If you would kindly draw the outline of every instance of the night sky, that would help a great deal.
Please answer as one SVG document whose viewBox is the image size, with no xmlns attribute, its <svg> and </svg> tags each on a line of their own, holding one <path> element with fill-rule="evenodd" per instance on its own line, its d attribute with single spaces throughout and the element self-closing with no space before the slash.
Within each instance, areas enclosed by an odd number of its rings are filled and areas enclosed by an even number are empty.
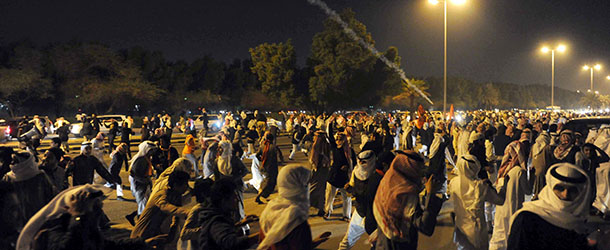
<svg viewBox="0 0 610 250">
<path fill-rule="evenodd" d="M 28 38 L 38 44 L 73 40 L 88 41 L 99 41 L 117 49 L 139 45 L 152 50 L 161 50 L 169 60 L 183 59 L 189 61 L 207 54 L 229 63 L 234 58 L 249 58 L 248 49 L 264 42 L 281 42 L 291 38 L 296 48 L 299 62 L 302 66 L 310 52 L 310 45 L 314 34 L 322 30 L 326 17 L 322 11 L 305 0 L 205 0 L 192 1 L 78 0 L 0 0 L 0 41 L 7 42 Z M 581 68 L 585 63 L 598 62 L 605 66 L 602 70 L 595 73 L 595 88 L 605 94 L 610 94 L 610 82 L 604 78 L 610 74 L 610 0 L 469 0 L 462 6 L 449 5 L 448 74 L 478 81 L 497 81 L 527 84 L 550 84 L 551 64 L 550 54 L 544 55 L 539 52 L 543 44 L 553 45 L 560 41 L 568 45 L 568 53 L 556 55 L 556 86 L 576 90 L 586 90 L 589 85 L 589 73 Z M 348 7 L 354 10 L 359 21 L 365 24 L 380 51 L 396 45 L 402 58 L 402 67 L 408 75 L 442 77 L 443 47 L 442 5 L 432 6 L 425 0 L 328 0 L 326 4 L 338 11 Z"/>
</svg>

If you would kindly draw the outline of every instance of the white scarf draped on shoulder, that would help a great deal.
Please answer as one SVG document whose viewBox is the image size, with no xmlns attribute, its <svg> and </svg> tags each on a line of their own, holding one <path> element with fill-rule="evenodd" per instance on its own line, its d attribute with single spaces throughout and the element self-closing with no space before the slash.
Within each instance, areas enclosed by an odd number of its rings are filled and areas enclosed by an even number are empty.
<svg viewBox="0 0 610 250">
<path fill-rule="evenodd" d="M 264 250 L 268 249 L 275 244 L 281 241 L 298 226 L 307 221 L 309 210 L 309 189 L 308 184 L 311 176 L 311 172 L 308 168 L 298 165 L 289 165 L 281 169 L 278 175 L 278 197 L 270 201 L 262 213 L 260 219 L 261 231 L 265 233 L 265 237 L 258 247 L 257 250 Z"/>
</svg>

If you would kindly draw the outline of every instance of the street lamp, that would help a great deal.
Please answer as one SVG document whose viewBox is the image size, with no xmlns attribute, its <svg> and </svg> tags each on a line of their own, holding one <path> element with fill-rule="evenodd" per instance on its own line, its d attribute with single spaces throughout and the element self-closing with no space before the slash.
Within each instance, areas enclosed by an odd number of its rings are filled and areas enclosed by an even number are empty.
<svg viewBox="0 0 610 250">
<path fill-rule="evenodd" d="M 465 4 L 467 0 L 428 0 L 429 4 L 435 5 L 441 2 L 443 3 L 444 7 L 444 64 L 443 69 L 444 67 L 443 86 L 443 117 L 445 117 L 447 110 L 446 112 L 447 100 L 447 2 L 449 1 L 454 4 L 457 5 Z"/>
<path fill-rule="evenodd" d="M 554 79 L 555 51 L 557 51 L 561 53 L 565 52 L 567 48 L 565 45 L 561 44 L 554 49 L 545 46 L 541 48 L 541 52 L 547 54 L 545 53 L 551 52 L 552 70 L 552 75 L 551 94 L 551 107 L 554 108 Z"/>
<path fill-rule="evenodd" d="M 602 66 L 600 64 L 596 64 L 596 65 L 589 67 L 591 66 L 585 65 L 583 66 L 583 70 L 590 70 L 590 89 L 593 90 L 593 73 L 594 69 L 597 70 L 601 70 Z"/>
</svg>

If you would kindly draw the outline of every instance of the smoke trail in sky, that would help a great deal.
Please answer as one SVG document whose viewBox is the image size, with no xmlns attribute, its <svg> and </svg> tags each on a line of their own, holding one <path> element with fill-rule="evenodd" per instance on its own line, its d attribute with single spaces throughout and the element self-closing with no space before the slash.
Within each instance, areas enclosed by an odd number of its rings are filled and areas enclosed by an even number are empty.
<svg viewBox="0 0 610 250">
<path fill-rule="evenodd" d="M 326 3 L 320 0 L 308 0 L 309 3 L 317 6 L 324 10 L 326 14 L 334 20 L 341 25 L 345 33 L 352 39 L 356 41 L 371 52 L 388 66 L 397 72 L 402 79 L 402 80 L 406 82 L 410 88 L 414 89 L 419 95 L 425 99 L 431 104 L 434 104 L 428 97 L 407 78 L 403 70 L 401 69 L 395 64 L 389 60 L 379 51 L 373 46 L 365 41 L 360 37 L 350 28 L 346 22 L 341 19 L 340 15 L 329 7 L 328 7 Z"/>
</svg>

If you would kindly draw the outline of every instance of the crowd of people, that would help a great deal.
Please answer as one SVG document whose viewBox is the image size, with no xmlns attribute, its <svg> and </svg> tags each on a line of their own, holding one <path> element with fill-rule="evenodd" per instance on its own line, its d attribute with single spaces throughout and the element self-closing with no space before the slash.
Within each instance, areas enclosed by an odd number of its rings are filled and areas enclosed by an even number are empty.
<svg viewBox="0 0 610 250">
<path fill-rule="evenodd" d="M 330 238 L 331 232 L 326 232 L 314 237 L 307 219 L 316 215 L 326 220 L 342 220 L 349 224 L 337 249 L 351 249 L 366 233 L 368 249 L 417 249 L 419 234 L 433 235 L 442 206 L 450 200 L 454 230 L 453 240 L 458 249 L 607 249 L 610 245 L 610 231 L 603 221 L 610 219 L 610 124 L 593 129 L 567 126 L 567 122 L 576 117 L 573 113 L 494 111 L 474 111 L 445 117 L 420 109 L 416 112 L 368 114 L 364 112 L 313 115 L 295 112 L 281 112 L 271 119 L 262 112 L 225 113 L 219 133 L 210 133 L 206 110 L 202 110 L 203 128 L 197 131 L 193 119 L 181 117 L 175 125 L 168 114 L 143 119 L 138 150 L 133 156 L 130 151 L 134 120 L 126 119 L 121 126 L 115 121 L 100 121 L 94 116 L 83 116 L 85 139 L 77 156 L 70 157 L 67 139 L 54 138 L 50 148 L 39 154 L 35 148 L 26 150 L 0 147 L 0 207 L 3 226 L 0 230 L 0 249 L 261 249 L 313 249 Z M 138 208 L 124 217 L 134 226 L 128 239 L 108 238 L 102 233 L 112 225 L 103 210 L 103 200 L 115 190 L 118 201 L 129 201 L 122 191 L 127 184 Z M 244 205 L 244 192 L 249 189 L 257 192 L 255 202 L 264 208 L 259 218 Z M 174 129 L 187 135 L 181 152 L 171 143 Z M 292 148 L 286 160 L 278 145 L 278 137 L 288 136 Z M 338 192 L 342 203 L 340 217 L 333 213 Z M 298 153 L 308 159 L 304 164 L 294 161 Z M 96 174 L 105 180 L 104 184 L 94 184 Z M 121 172 L 127 172 L 129 184 L 122 181 Z M 58 127 L 66 127 L 68 122 L 58 118 Z M 109 133 L 100 132 L 100 125 L 109 127 Z M 252 160 L 249 169 L 244 163 L 246 159 Z M 120 133 L 120 143 L 114 143 Z"/>
</svg>

